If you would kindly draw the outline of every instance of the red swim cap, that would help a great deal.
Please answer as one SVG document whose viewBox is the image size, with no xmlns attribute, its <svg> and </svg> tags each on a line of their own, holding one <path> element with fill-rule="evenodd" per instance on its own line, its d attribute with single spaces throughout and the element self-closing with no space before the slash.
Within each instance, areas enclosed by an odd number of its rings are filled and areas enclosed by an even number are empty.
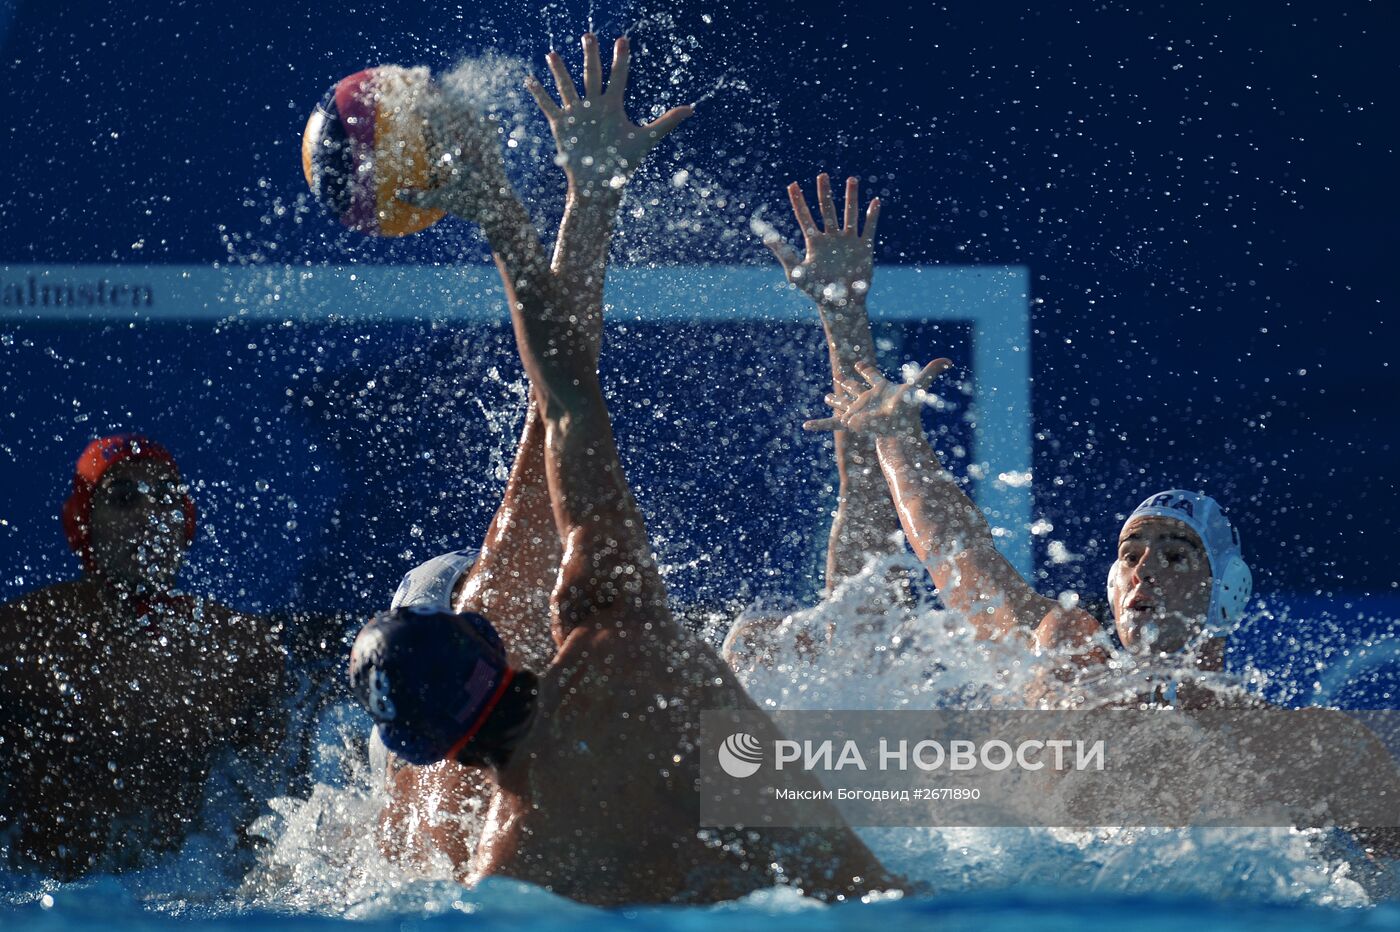
<svg viewBox="0 0 1400 932">
<path fill-rule="evenodd" d="M 77 462 L 73 479 L 73 490 L 63 507 L 62 518 L 65 534 L 70 548 L 79 556 L 86 570 L 93 570 L 90 546 L 90 526 L 93 496 L 102 478 L 109 469 L 122 462 L 146 460 L 164 463 L 174 470 L 178 481 L 179 469 L 171 453 L 163 445 L 138 434 L 120 434 L 94 440 L 84 450 Z M 182 493 L 186 543 L 193 540 L 196 528 L 195 505 L 188 493 Z"/>
</svg>

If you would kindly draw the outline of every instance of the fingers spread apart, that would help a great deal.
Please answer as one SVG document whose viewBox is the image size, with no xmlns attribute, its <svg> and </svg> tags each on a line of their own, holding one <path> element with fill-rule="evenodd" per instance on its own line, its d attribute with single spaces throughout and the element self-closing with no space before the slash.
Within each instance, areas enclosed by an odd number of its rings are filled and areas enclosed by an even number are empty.
<svg viewBox="0 0 1400 932">
<path fill-rule="evenodd" d="M 817 194 L 824 232 L 829 234 L 839 231 L 839 225 L 831 187 L 830 176 L 826 173 L 820 173 L 817 179 Z"/>
<path fill-rule="evenodd" d="M 693 108 L 689 105 L 682 105 L 670 109 L 655 120 L 646 124 L 641 128 L 658 140 L 671 132 L 678 126 L 693 115 Z"/>
<path fill-rule="evenodd" d="M 844 201 L 844 216 L 843 233 L 854 236 L 857 232 L 859 196 L 859 180 L 854 176 L 847 178 Z"/>
<path fill-rule="evenodd" d="M 577 88 L 568 72 L 562 56 L 556 51 L 550 51 L 546 57 L 547 64 L 556 84 L 563 107 L 568 109 L 580 106 L 581 101 L 578 95 Z"/>
<path fill-rule="evenodd" d="M 615 98 L 620 98 L 624 95 L 628 80 L 630 64 L 630 43 L 626 37 L 622 37 L 616 40 L 613 59 L 610 71 L 606 95 Z"/>
<path fill-rule="evenodd" d="M 762 233 L 763 244 L 773 253 L 786 273 L 791 274 L 796 267 L 800 265 L 801 259 L 783 237 L 770 227 L 766 227 Z"/>
<path fill-rule="evenodd" d="M 838 415 L 844 412 L 845 409 L 849 407 L 853 399 L 849 397 L 834 393 L 829 393 L 824 396 L 824 402 L 827 406 L 832 408 Z"/>
<path fill-rule="evenodd" d="M 602 64 L 596 35 L 590 32 L 583 35 L 581 41 L 584 59 L 584 89 L 586 97 L 593 98 L 602 95 L 603 89 Z"/>
<path fill-rule="evenodd" d="M 803 193 L 800 186 L 797 182 L 792 182 L 788 188 L 788 194 L 794 210 L 794 214 L 805 237 L 809 240 L 817 235 L 818 231 Z"/>
<path fill-rule="evenodd" d="M 547 120 L 553 125 L 562 115 L 562 111 L 549 95 L 537 79 L 532 75 L 526 78 L 525 87 L 534 99 Z"/>
<path fill-rule="evenodd" d="M 870 202 L 866 214 L 864 229 L 861 235 L 862 240 L 868 243 L 873 241 L 880 213 L 881 202 L 879 198 L 875 198 Z"/>
<path fill-rule="evenodd" d="M 788 194 L 793 206 L 794 213 L 805 236 L 810 240 L 813 236 L 838 234 L 844 236 L 857 237 L 865 244 L 873 243 L 880 213 L 880 198 L 873 198 L 867 207 L 863 231 L 859 224 L 859 179 L 854 176 L 848 177 L 845 188 L 842 216 L 838 217 L 829 175 L 824 172 L 817 177 L 817 198 L 822 224 L 820 230 L 814 220 L 799 184 L 795 181 L 788 186 Z"/>
<path fill-rule="evenodd" d="M 630 42 L 625 36 L 616 40 L 611 68 L 605 87 L 598 38 L 592 33 L 587 33 L 581 39 L 584 61 L 583 78 L 584 98 L 579 97 L 577 87 L 569 73 L 563 58 L 557 51 L 548 52 L 546 62 L 558 90 L 560 104 L 556 104 L 533 76 L 526 78 L 525 85 L 547 118 L 553 120 L 565 110 L 582 105 L 583 99 L 603 99 L 620 101 L 626 90 L 630 67 Z M 663 135 L 676 125 L 664 126 Z"/>
</svg>

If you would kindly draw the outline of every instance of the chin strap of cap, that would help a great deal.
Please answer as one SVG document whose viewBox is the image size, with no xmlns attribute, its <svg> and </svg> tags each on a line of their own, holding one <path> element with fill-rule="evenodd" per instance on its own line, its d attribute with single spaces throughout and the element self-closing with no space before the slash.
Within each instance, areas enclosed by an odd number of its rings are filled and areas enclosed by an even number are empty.
<svg viewBox="0 0 1400 932">
<path fill-rule="evenodd" d="M 473 724 L 466 733 L 453 744 L 444 757 L 449 760 L 455 760 L 481 729 L 503 697 L 515 677 L 514 669 L 507 667 L 503 672 L 501 680 L 490 698 L 482 708 Z"/>
</svg>

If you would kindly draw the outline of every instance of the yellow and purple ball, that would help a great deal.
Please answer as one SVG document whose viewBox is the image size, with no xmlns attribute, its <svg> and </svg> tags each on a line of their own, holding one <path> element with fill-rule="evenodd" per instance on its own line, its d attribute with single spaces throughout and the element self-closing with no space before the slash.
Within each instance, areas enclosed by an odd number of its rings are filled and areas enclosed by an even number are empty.
<svg viewBox="0 0 1400 932">
<path fill-rule="evenodd" d="M 347 227 L 367 234 L 389 237 L 405 236 L 429 227 L 445 216 L 442 210 L 421 209 L 396 198 L 398 190 L 428 187 L 431 157 L 419 104 L 432 89 L 428 69 L 379 66 L 350 75 L 333 86 L 308 120 L 303 136 L 302 157 L 304 175 L 314 195 Z"/>
</svg>

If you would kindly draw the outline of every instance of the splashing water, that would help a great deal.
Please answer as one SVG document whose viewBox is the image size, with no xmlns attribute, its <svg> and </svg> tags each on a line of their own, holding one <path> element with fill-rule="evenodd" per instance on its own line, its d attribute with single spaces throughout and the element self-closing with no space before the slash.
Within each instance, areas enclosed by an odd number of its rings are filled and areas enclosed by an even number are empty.
<svg viewBox="0 0 1400 932">
<path fill-rule="evenodd" d="M 1365 906 L 1390 878 L 1361 876 L 1368 868 L 1326 833 L 1285 829 L 1201 828 L 1178 829 L 928 828 L 866 828 L 859 832 L 887 866 L 942 896 L 973 896 L 995 890 L 1050 888 L 1096 897 L 1127 894 L 1317 906 Z M 761 707 L 776 709 L 871 709 L 1020 708 L 1036 666 L 1022 647 L 977 641 L 965 619 L 917 600 L 872 612 L 870 606 L 888 602 L 890 573 L 921 571 L 911 559 L 890 559 L 873 562 L 821 604 L 786 616 L 777 629 L 772 665 L 743 670 L 742 681 Z M 566 916 L 579 909 L 538 891 L 494 883 L 470 892 L 454 884 L 448 863 L 428 864 L 412 875 L 383 861 L 371 830 L 383 799 L 357 739 L 367 725 L 360 715 L 340 712 L 323 734 L 321 753 L 340 770 L 340 780 L 318 783 L 308 800 L 277 799 L 259 829 L 273 842 L 238 893 L 243 904 L 357 918 L 494 909 L 501 898 L 517 897 Z M 789 891 L 775 890 L 739 908 L 779 912 L 814 907 Z M 470 837 L 480 833 L 480 821 L 462 827 Z M 1119 692 L 1104 690 L 1102 700 L 1119 698 Z"/>
<path fill-rule="evenodd" d="M 1091 831 L 1048 828 L 864 828 L 859 832 L 887 866 L 942 893 L 1042 886 L 1089 891 L 1355 906 L 1371 903 L 1371 894 L 1394 895 L 1395 879 L 1388 871 L 1367 877 L 1370 893 L 1356 875 L 1375 871 L 1355 850 L 1347 851 L 1329 833 L 1272 828 L 1102 829 Z M 1023 709 L 1038 666 L 1044 662 L 1017 644 L 978 642 L 966 619 L 924 603 L 901 606 L 872 617 L 864 607 L 882 598 L 890 569 L 923 572 L 912 558 L 893 558 L 872 564 L 836 590 L 828 601 L 782 620 L 771 666 L 743 670 L 742 681 L 760 706 L 771 709 Z M 1115 657 L 1116 675 L 1085 683 L 1086 707 L 1124 699 L 1124 680 L 1172 673 L 1173 666 L 1137 667 L 1130 656 Z M 1258 670 L 1246 676 L 1218 676 L 1212 687 L 1231 691 L 1258 685 Z M 829 636 L 832 648 L 816 651 L 800 645 L 825 642 Z"/>
<path fill-rule="evenodd" d="M 896 903 L 827 908 L 785 889 L 768 890 L 739 902 L 705 909 L 626 911 L 653 914 L 662 927 L 717 928 L 743 917 L 796 929 L 859 909 L 897 921 L 944 909 L 985 909 L 990 901 L 1000 904 L 987 921 L 1021 924 L 1037 909 L 1077 911 L 1120 907 L 1127 916 L 1140 907 L 1122 897 L 1161 896 L 1167 912 L 1198 916 L 1222 902 L 1260 910 L 1261 923 L 1273 906 L 1357 907 L 1394 892 L 1394 879 L 1324 832 L 1281 829 L 1154 829 L 866 828 L 859 832 L 885 864 L 933 893 Z M 195 920 L 239 913 L 331 917 L 370 922 L 436 916 L 543 927 L 604 921 L 605 915 L 525 885 L 496 878 L 471 889 L 457 884 L 446 860 L 420 862 L 411 871 L 384 860 L 375 828 L 383 801 L 383 776 L 366 758 L 367 719 L 357 709 L 337 705 L 321 718 L 313 772 L 317 781 L 305 798 L 274 797 L 253 831 L 267 841 L 251 865 L 225 858 L 217 828 L 192 836 L 178 856 L 139 873 L 60 884 L 5 876 L 1 902 L 23 910 L 63 908 L 75 922 L 97 909 L 149 910 Z M 966 619 L 917 599 L 890 599 L 891 574 L 923 572 L 911 558 L 892 558 L 871 563 L 819 605 L 775 619 L 772 664 L 740 671 L 746 687 L 761 706 L 774 709 L 1021 708 L 1036 665 L 1022 647 L 976 641 Z M 459 826 L 468 841 L 481 831 L 480 813 Z M 1049 904 L 1027 905 L 1037 890 L 1056 890 Z M 710 636 L 722 635 L 728 622 L 711 615 Z M 1014 889 L 1019 899 L 988 901 L 986 897 Z"/>
<path fill-rule="evenodd" d="M 900 902 L 828 909 L 783 888 L 710 909 L 627 911 L 658 928 L 694 929 L 751 924 L 794 930 L 861 924 L 1076 928 L 1086 923 L 1209 927 L 1239 920 L 1271 929 L 1351 924 L 1345 914 L 1296 909 L 1303 906 L 1360 907 L 1394 894 L 1393 881 L 1324 833 L 1273 829 L 1059 829 L 879 828 L 860 832 L 884 863 L 935 891 Z M 405 919 L 460 916 L 471 928 L 611 924 L 618 916 L 578 906 L 528 886 L 495 879 L 469 890 L 454 881 L 449 864 L 429 862 L 409 871 L 385 861 L 374 838 L 383 785 L 364 754 L 367 721 L 354 709 L 336 706 L 323 717 L 316 743 L 316 781 L 305 797 L 274 797 L 255 830 L 268 842 L 251 862 L 230 857 L 213 808 L 210 829 L 192 835 L 178 854 L 140 872 L 63 884 L 0 873 L 0 906 L 63 929 L 97 921 L 139 923 L 153 911 L 164 916 L 272 928 L 327 917 L 397 927 Z M 1019 708 L 1034 674 L 1030 656 L 1016 646 L 979 643 L 965 620 L 922 601 L 868 611 L 890 568 L 921 574 L 921 568 L 895 561 L 870 566 L 821 605 L 785 615 L 779 630 L 785 643 L 772 666 L 741 671 L 744 683 L 761 706 L 774 709 Z M 462 340 L 444 356 L 405 340 L 402 359 L 350 383 L 334 371 L 292 404 L 334 402 L 324 443 L 411 445 L 425 423 L 439 440 L 483 422 L 492 439 L 484 461 L 440 506 L 451 511 L 468 497 L 497 495 L 507 470 L 527 386 L 491 367 L 481 371 L 482 348 Z M 761 209 L 774 193 L 748 190 L 741 179 L 780 146 L 784 128 L 775 103 L 748 100 L 731 144 L 718 151 L 696 153 L 682 133 L 649 160 L 631 184 L 615 250 L 625 264 L 649 265 L 755 256 L 758 239 L 771 231 Z M 246 196 L 265 210 L 261 229 L 223 232 L 228 263 L 261 272 L 249 288 L 229 295 L 224 335 L 261 339 L 245 319 L 253 310 L 296 305 L 308 262 L 324 256 L 303 247 L 310 222 L 323 230 L 323 253 L 353 265 L 395 257 L 391 248 L 333 228 L 307 193 L 284 199 L 265 180 Z M 557 218 L 561 180 L 544 171 L 554 146 L 520 79 L 542 66 L 523 57 L 496 53 L 461 60 L 441 80 L 501 119 L 508 169 L 543 231 Z M 721 105 L 750 85 L 666 13 L 648 13 L 624 29 L 650 66 L 634 68 L 636 118 L 649 119 L 704 86 L 693 102 Z M 1335 701 L 1354 681 L 1395 662 L 1395 641 L 1378 639 L 1327 668 L 1314 693 L 1323 702 Z M 432 244 L 429 261 L 456 262 L 483 249 L 475 229 L 445 224 L 422 238 Z M 244 568 L 211 561 L 193 567 L 193 579 L 233 588 Z M 398 554 L 405 564 L 464 542 L 438 538 L 414 541 Z M 307 381 L 322 377 L 318 342 L 335 345 L 336 334 L 307 333 Z M 717 644 L 733 615 L 708 610 L 698 622 Z M 405 388 L 395 368 L 446 373 Z M 678 576 L 712 561 L 703 555 L 662 565 Z M 1271 686 L 1259 670 L 1245 670 L 1236 680 L 1256 691 Z M 1400 921 L 1400 911 L 1386 904 L 1371 915 L 1377 925 Z M 550 48 L 555 46 L 553 3 L 540 9 Z M 302 441 L 294 432 L 268 429 L 269 437 L 289 447 Z M 401 513 L 420 507 L 415 487 L 402 490 Z M 365 336 L 346 332 L 338 349 L 348 355 Z M 454 294 L 459 303 L 489 300 L 483 289 Z M 1113 249 L 1119 261 L 1152 266 L 1150 259 Z M 798 651 L 798 642 L 823 643 L 835 631 L 830 648 Z M 659 551 L 667 551 L 671 530 L 654 528 Z M 366 599 L 382 596 L 372 581 L 363 583 Z M 461 827 L 468 838 L 481 830 L 475 822 Z"/>
</svg>

